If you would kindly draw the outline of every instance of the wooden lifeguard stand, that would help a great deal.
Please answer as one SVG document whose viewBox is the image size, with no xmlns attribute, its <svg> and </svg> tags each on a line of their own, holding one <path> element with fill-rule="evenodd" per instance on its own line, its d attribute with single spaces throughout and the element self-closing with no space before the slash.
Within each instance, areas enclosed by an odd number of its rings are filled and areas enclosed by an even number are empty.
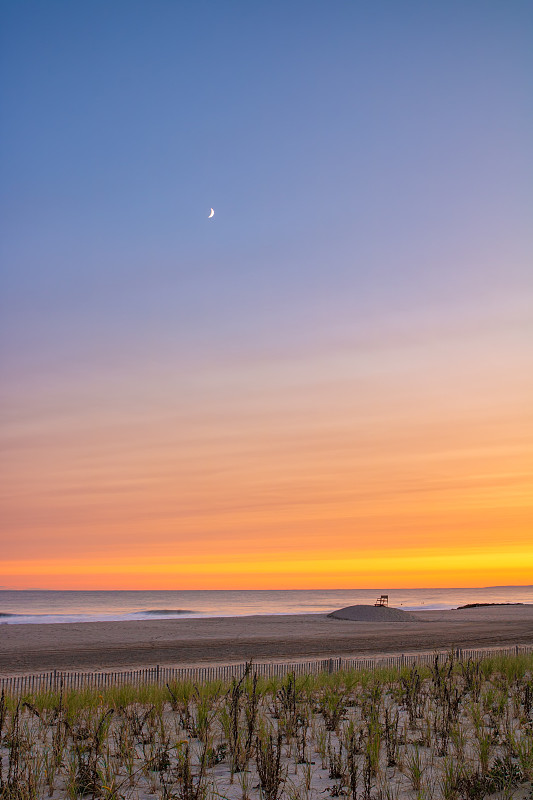
<svg viewBox="0 0 533 800">
<path fill-rule="evenodd" d="M 388 595 L 384 595 L 382 594 L 376 601 L 374 605 L 377 607 L 378 606 L 388 606 Z"/>
</svg>

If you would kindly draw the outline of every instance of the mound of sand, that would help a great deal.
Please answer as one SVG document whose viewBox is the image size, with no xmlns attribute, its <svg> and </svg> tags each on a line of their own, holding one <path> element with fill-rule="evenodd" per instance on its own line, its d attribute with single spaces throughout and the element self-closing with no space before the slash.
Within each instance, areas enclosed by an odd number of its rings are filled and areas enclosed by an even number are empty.
<svg viewBox="0 0 533 800">
<path fill-rule="evenodd" d="M 358 605 L 354 605 L 332 612 L 327 616 L 338 619 L 362 622 L 418 622 L 419 620 L 414 615 L 400 609 L 383 606 Z"/>
</svg>

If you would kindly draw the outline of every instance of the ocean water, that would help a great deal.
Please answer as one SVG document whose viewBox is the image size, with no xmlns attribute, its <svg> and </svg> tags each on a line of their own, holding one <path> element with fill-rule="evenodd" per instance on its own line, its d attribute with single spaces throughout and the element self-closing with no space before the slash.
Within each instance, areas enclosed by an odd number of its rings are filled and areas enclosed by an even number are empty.
<svg viewBox="0 0 533 800">
<path fill-rule="evenodd" d="M 376 589 L 315 590 L 252 590 L 130 591 L 104 591 L 0 590 L 0 624 L 21 624 L 160 619 L 165 618 L 193 618 L 235 616 L 327 613 L 349 605 L 373 603 L 380 594 L 389 594 L 389 605 L 407 610 L 451 609 L 469 603 L 522 603 L 533 604 L 533 586 L 501 586 L 484 588 L 394 589 L 383 587 Z"/>
</svg>

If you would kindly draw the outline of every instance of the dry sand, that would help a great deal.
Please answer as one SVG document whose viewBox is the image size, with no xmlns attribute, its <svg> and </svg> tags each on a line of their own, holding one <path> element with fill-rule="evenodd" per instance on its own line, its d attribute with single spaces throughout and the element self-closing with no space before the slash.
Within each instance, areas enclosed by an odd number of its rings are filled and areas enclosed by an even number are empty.
<svg viewBox="0 0 533 800">
<path fill-rule="evenodd" d="M 358 605 L 354 605 L 340 609 L 329 614 L 328 616 L 335 619 L 348 620 L 355 622 L 412 622 L 420 624 L 420 620 L 413 614 L 401 609 L 385 606 Z"/>
<path fill-rule="evenodd" d="M 75 671 L 132 669 L 157 665 L 168 666 L 241 662 L 252 658 L 257 661 L 274 661 L 425 651 L 453 647 L 500 647 L 518 644 L 533 644 L 533 605 L 497 606 L 459 610 L 410 612 L 420 624 L 411 621 L 363 622 L 336 619 L 323 615 L 251 616 L 247 617 L 55 624 L 0 625 L 0 676 L 34 673 L 55 669 Z"/>
</svg>

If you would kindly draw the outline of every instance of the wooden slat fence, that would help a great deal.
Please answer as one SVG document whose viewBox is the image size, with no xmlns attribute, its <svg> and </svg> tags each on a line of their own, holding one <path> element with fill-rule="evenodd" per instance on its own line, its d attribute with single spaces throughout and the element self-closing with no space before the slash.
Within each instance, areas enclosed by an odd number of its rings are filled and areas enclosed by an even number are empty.
<svg viewBox="0 0 533 800">
<path fill-rule="evenodd" d="M 189 681 L 201 683 L 217 680 L 230 681 L 233 677 L 240 678 L 245 673 L 246 663 L 240 664 L 177 668 L 156 666 L 139 670 L 112 672 L 64 672 L 57 670 L 42 674 L 13 676 L 0 679 L 0 691 L 13 696 L 18 696 L 50 691 L 91 688 L 105 688 L 129 685 L 157 684 L 162 685 L 172 681 Z M 289 663 L 253 663 L 252 670 L 263 677 L 283 676 L 294 671 L 295 675 L 329 673 L 349 669 L 373 669 L 381 667 L 399 667 L 434 663 L 436 656 L 440 662 L 448 657 L 449 651 L 430 651 L 370 658 L 362 657 L 346 658 L 342 657 Z M 533 652 L 533 645 L 515 645 L 507 648 L 453 649 L 457 660 L 479 659 L 495 655 L 519 655 Z"/>
</svg>

